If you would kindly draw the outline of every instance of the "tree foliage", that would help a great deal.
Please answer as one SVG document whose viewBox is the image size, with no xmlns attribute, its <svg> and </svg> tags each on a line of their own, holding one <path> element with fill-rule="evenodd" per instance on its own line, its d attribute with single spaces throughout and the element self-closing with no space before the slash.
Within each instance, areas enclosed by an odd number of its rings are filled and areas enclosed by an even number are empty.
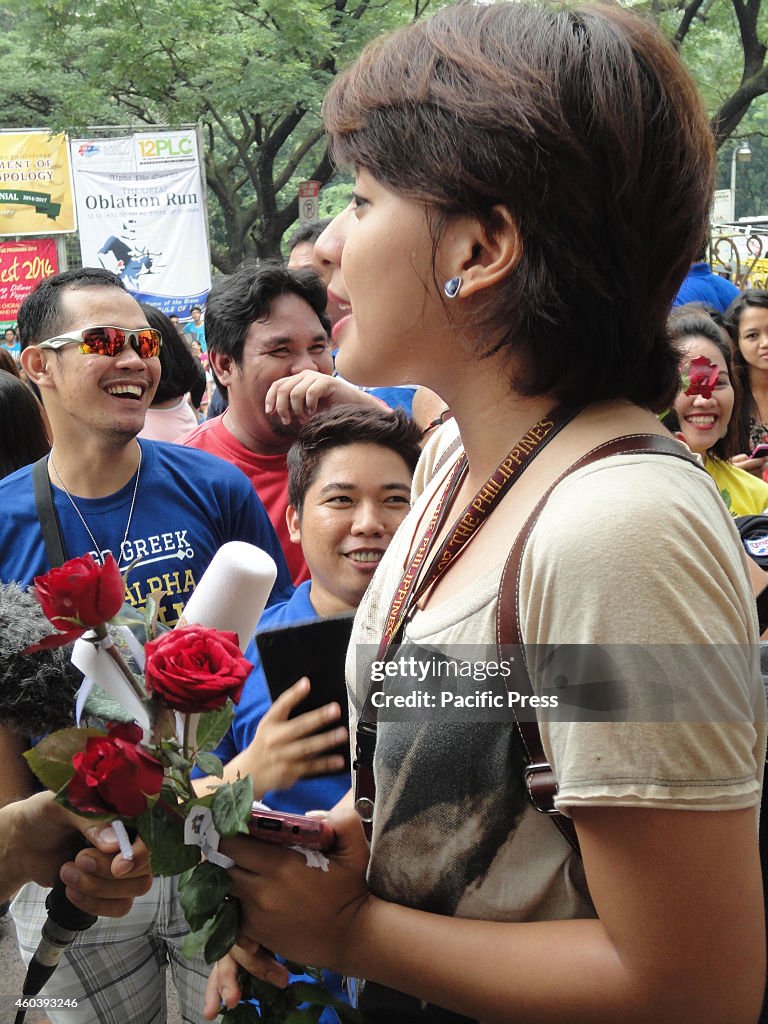
<svg viewBox="0 0 768 1024">
<path fill-rule="evenodd" d="M 0 22 L 4 68 L 15 70 L 0 86 L 0 97 L 7 124 L 47 126 L 72 131 L 91 125 L 175 125 L 191 121 L 202 124 L 214 266 L 227 273 L 249 258 L 279 253 L 281 236 L 298 217 L 297 181 L 310 178 L 326 183 L 333 177 L 319 114 L 323 92 L 338 69 L 355 58 L 366 41 L 383 30 L 419 17 L 429 0 L 149 0 L 7 0 Z"/>
<path fill-rule="evenodd" d="M 768 15 L 759 0 L 642 0 L 631 5 L 647 12 L 660 23 L 695 76 L 710 111 L 712 131 L 718 148 L 737 129 L 754 101 L 768 94 L 768 67 L 766 60 L 768 29 Z"/>
<path fill-rule="evenodd" d="M 47 127 L 76 131 L 88 125 L 169 125 L 198 122 L 202 127 L 214 267 L 227 274 L 246 259 L 279 253 L 281 238 L 298 217 L 297 182 L 311 177 L 327 184 L 333 176 L 320 121 L 321 98 L 333 74 L 356 57 L 365 42 L 382 31 L 420 17 L 432 0 L 4 0 L 0 12 L 0 48 L 3 70 L 0 97 L 6 127 Z M 766 55 L 767 17 L 758 0 L 622 0 L 657 19 L 694 72 L 712 116 L 713 133 L 719 146 L 737 129 L 742 133 L 768 94 Z"/>
</svg>

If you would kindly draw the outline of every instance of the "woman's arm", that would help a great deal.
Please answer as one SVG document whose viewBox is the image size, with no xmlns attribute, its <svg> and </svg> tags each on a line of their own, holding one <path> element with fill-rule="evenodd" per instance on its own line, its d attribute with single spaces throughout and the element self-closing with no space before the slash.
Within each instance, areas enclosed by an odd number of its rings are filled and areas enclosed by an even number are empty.
<svg viewBox="0 0 768 1024">
<path fill-rule="evenodd" d="M 523 1024 L 616 1024 L 755 1024 L 765 983 L 765 944 L 761 880 L 753 809 L 716 812 L 593 807 L 574 811 L 591 894 L 600 919 L 509 924 L 449 918 L 388 903 L 371 895 L 365 883 L 366 847 L 358 824 L 351 815 L 334 816 L 341 843 L 327 874 L 308 870 L 296 855 L 241 838 L 224 844 L 239 866 L 233 869 L 233 893 L 242 899 L 244 936 L 293 959 L 317 964 L 377 982 L 484 1021 Z"/>
</svg>

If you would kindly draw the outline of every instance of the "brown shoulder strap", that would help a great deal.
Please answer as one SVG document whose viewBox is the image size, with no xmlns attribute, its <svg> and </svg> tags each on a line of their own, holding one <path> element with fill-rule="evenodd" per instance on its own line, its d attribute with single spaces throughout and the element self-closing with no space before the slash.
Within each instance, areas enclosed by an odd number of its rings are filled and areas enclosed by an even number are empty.
<svg viewBox="0 0 768 1024">
<path fill-rule="evenodd" d="M 673 438 L 650 434 L 624 435 L 592 449 L 563 472 L 540 499 L 523 526 L 513 544 L 502 573 L 498 597 L 496 631 L 498 648 L 518 644 L 523 655 L 522 670 L 516 678 L 516 685 L 522 688 L 527 687 L 527 694 L 532 697 L 533 691 L 525 662 L 523 641 L 518 612 L 518 585 L 522 559 L 526 544 L 541 512 L 555 487 L 568 475 L 609 456 L 648 453 L 660 454 L 680 458 L 695 465 L 700 465 L 685 447 Z M 531 801 L 537 810 L 551 815 L 554 823 L 574 849 L 579 852 L 578 840 L 572 820 L 556 810 L 554 804 L 558 788 L 557 780 L 544 752 L 537 721 L 524 721 L 516 719 L 516 726 L 524 747 L 528 763 L 525 772 L 525 780 Z"/>
</svg>

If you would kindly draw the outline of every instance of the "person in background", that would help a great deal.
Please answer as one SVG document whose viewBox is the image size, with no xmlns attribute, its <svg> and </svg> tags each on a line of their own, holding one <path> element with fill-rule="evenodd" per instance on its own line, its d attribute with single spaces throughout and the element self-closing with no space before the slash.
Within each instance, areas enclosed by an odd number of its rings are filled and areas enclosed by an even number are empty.
<svg viewBox="0 0 768 1024">
<path fill-rule="evenodd" d="M 708 253 L 709 231 L 697 254 L 696 260 L 691 266 L 673 302 L 673 307 L 681 306 L 693 302 L 704 302 L 723 312 L 741 294 L 740 289 L 729 280 L 713 272 L 708 261 Z"/>
<path fill-rule="evenodd" d="M 102 268 L 79 268 L 44 279 L 19 308 L 23 369 L 39 390 L 50 419 L 53 442 L 46 473 L 66 559 L 89 553 L 102 563 L 109 551 L 126 574 L 126 601 L 142 609 L 153 591 L 159 591 L 159 620 L 172 627 L 218 549 L 229 540 L 244 540 L 268 551 L 279 569 L 271 601 L 283 600 L 293 591 L 276 535 L 247 478 L 206 454 L 137 438 L 160 377 L 160 333 L 148 325 L 145 312 L 116 275 Z M 72 943 L 45 989 L 47 997 L 78 1000 L 80 1008 L 49 1009 L 52 1024 L 162 1024 L 164 1018 L 165 970 L 170 962 L 183 1012 L 191 1022 L 200 1019 L 198 1008 L 205 982 L 203 957 L 184 959 L 179 948 L 187 929 L 179 903 L 175 878 L 158 878 L 121 922 L 99 922 Z M 35 503 L 31 466 L 25 466 L 0 481 L 0 580 L 26 586 L 51 567 Z M 31 795 L 35 782 L 22 755 L 35 741 L 0 725 L 0 806 Z M 11 909 L 23 957 L 31 957 L 45 917 L 46 892 L 34 883 L 22 887 Z"/>
<path fill-rule="evenodd" d="M 161 375 L 157 390 L 146 415 L 144 426 L 138 436 L 147 439 L 172 442 L 196 427 L 199 422 L 195 410 L 200 408 L 206 392 L 205 372 L 200 361 L 193 354 L 165 314 L 148 304 L 140 303 L 149 325 L 159 331 L 162 337 L 160 356 Z"/>
<path fill-rule="evenodd" d="M 752 453 L 758 444 L 768 443 L 768 290 L 748 289 L 726 309 L 725 322 L 734 348 L 733 361 L 734 375 L 741 388 L 742 400 L 737 411 L 736 454 L 732 460 L 739 467 L 760 477 L 768 470 L 768 458 L 764 456 L 752 457 Z"/>
<path fill-rule="evenodd" d="M 288 505 L 286 516 L 292 543 L 302 548 L 311 575 L 286 602 L 265 610 L 257 631 L 306 622 L 356 609 L 396 530 L 409 509 L 410 482 L 420 454 L 418 427 L 401 412 L 341 405 L 313 417 L 306 423 L 288 454 Z M 349 774 L 302 780 L 304 774 L 327 771 L 341 760 L 304 752 L 298 744 L 273 758 L 271 749 L 280 745 L 280 732 L 298 730 L 303 724 L 299 718 L 287 723 L 288 715 L 306 694 L 307 685 L 299 683 L 272 706 L 257 647 L 253 640 L 245 654 L 254 665 L 227 735 L 216 752 L 225 765 L 225 781 L 243 774 L 252 774 L 256 795 L 274 806 L 299 813 L 332 806 L 349 790 Z M 273 741 L 266 726 L 275 731 Z"/>
<path fill-rule="evenodd" d="M 0 369 L 7 372 L 20 379 L 20 367 L 13 357 L 4 347 L 0 346 Z"/>
<path fill-rule="evenodd" d="M 183 330 L 183 334 L 187 335 L 199 344 L 200 348 L 203 353 L 207 352 L 205 327 L 202 318 L 202 311 L 200 306 L 193 306 L 190 311 L 191 321 L 185 324 Z"/>
<path fill-rule="evenodd" d="M 0 479 L 24 466 L 37 461 L 50 451 L 50 442 L 40 404 L 30 390 L 16 375 L 0 370 Z"/>
<path fill-rule="evenodd" d="M 738 400 L 732 372 L 731 350 L 720 329 L 705 313 L 680 311 L 673 314 L 668 321 L 670 337 L 679 349 L 681 358 L 681 388 L 670 411 L 663 419 L 664 424 L 704 460 L 705 469 L 712 477 L 731 515 L 735 517 L 763 513 L 768 507 L 768 484 L 730 462 L 736 448 Z M 699 364 L 691 366 L 694 360 L 699 360 Z"/>
<path fill-rule="evenodd" d="M 245 267 L 215 284 L 208 296 L 207 315 L 210 362 L 218 380 L 227 389 L 229 406 L 219 418 L 209 419 L 180 440 L 183 445 L 207 451 L 237 466 L 248 476 L 265 507 L 280 539 L 295 585 L 309 578 L 300 547 L 291 543 L 285 517 L 287 505 L 287 454 L 303 423 L 318 410 L 345 403 L 380 409 L 383 403 L 332 375 L 332 361 L 328 341 L 329 322 L 325 314 L 326 290 L 318 275 L 308 269 L 292 270 L 276 259 Z"/>
<path fill-rule="evenodd" d="M 169 319 L 178 333 L 182 336 L 183 331 L 178 315 L 174 314 L 170 314 Z"/>
<path fill-rule="evenodd" d="M 366 980 L 358 1002 L 368 1023 L 748 1024 L 758 1019 L 765 986 L 765 920 L 757 826 L 766 743 L 766 694 L 759 671 L 754 599 L 734 524 L 706 473 L 657 420 L 678 392 L 679 358 L 666 332 L 669 309 L 709 222 L 715 163 L 711 130 L 695 85 L 671 44 L 653 23 L 619 4 L 541 2 L 449 5 L 369 44 L 355 64 L 332 80 L 322 108 L 332 155 L 355 173 L 352 201 L 315 244 L 334 269 L 330 287 L 350 300 L 338 357 L 340 374 L 360 385 L 415 380 L 439 394 L 454 415 L 463 446 L 434 476 L 394 537 L 357 610 L 347 664 L 351 714 L 361 761 L 376 784 L 369 845 L 350 801 L 327 816 L 337 836 L 327 872 L 309 871 L 297 854 L 248 837 L 225 840 L 220 848 L 234 859 L 231 892 L 241 900 L 241 941 L 216 971 L 205 1006 L 209 1018 L 238 997 L 234 958 L 259 972 L 269 970 L 267 951 Z M 533 803 L 526 779 L 526 752 L 509 707 L 509 694 L 534 714 L 555 780 L 554 808 L 572 821 L 580 853 Z M 496 678 L 494 711 L 482 715 L 479 698 L 499 664 L 499 628 L 520 639 L 530 674 L 529 690 L 516 652 L 509 687 Z M 607 673 L 621 704 L 619 718 L 572 705 Z M 432 697 L 447 689 L 456 714 L 384 704 L 387 698 L 415 701 L 424 689 Z M 441 665 L 456 672 L 469 661 L 470 673 L 448 688 Z M 515 539 L 527 540 L 514 567 L 507 562 Z M 658 451 L 643 451 L 637 435 L 650 435 Z"/>
<path fill-rule="evenodd" d="M 6 352 L 13 358 L 15 363 L 19 362 L 21 350 L 20 343 L 16 332 L 13 327 L 5 329 L 2 341 L 0 344 L 0 350 Z"/>
<path fill-rule="evenodd" d="M 315 243 L 330 222 L 330 218 L 311 224 L 302 225 L 293 232 L 289 238 L 287 244 L 288 253 L 287 266 L 294 269 L 307 267 L 320 273 L 320 269 L 314 259 L 314 249 Z"/>
</svg>

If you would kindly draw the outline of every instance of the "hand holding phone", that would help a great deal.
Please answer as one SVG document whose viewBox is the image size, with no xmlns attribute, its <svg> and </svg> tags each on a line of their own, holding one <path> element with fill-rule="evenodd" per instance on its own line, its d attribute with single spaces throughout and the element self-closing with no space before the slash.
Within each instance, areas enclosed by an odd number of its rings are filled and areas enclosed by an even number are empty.
<svg viewBox="0 0 768 1024">
<path fill-rule="evenodd" d="M 298 845 L 311 849 L 325 852 L 331 850 L 335 843 L 335 832 L 323 819 L 277 811 L 253 810 L 248 826 L 249 833 L 253 838 L 277 845 L 290 846 Z"/>
<path fill-rule="evenodd" d="M 310 692 L 310 682 L 301 678 L 277 699 L 263 716 L 249 745 L 240 757 L 239 771 L 253 776 L 255 797 L 260 798 L 268 791 L 287 789 L 301 779 L 343 771 L 345 766 L 344 749 L 348 750 L 348 733 L 346 727 L 340 724 L 340 709 L 338 704 L 327 705 L 291 718 L 291 712 L 301 707 Z"/>
<path fill-rule="evenodd" d="M 256 633 L 256 643 L 272 699 L 275 703 L 303 677 L 310 679 L 311 689 L 301 702 L 293 707 L 290 714 L 291 718 L 321 709 L 331 703 L 340 705 L 340 720 L 346 723 L 349 714 L 345 681 L 345 659 L 355 613 L 346 613 L 318 620 Z M 350 771 L 348 744 L 337 750 L 345 758 L 343 770 Z M 334 728 L 334 720 L 327 719 L 324 729 Z"/>
<path fill-rule="evenodd" d="M 754 447 L 749 456 L 751 458 L 762 458 L 768 456 L 768 442 L 761 442 Z"/>
</svg>

